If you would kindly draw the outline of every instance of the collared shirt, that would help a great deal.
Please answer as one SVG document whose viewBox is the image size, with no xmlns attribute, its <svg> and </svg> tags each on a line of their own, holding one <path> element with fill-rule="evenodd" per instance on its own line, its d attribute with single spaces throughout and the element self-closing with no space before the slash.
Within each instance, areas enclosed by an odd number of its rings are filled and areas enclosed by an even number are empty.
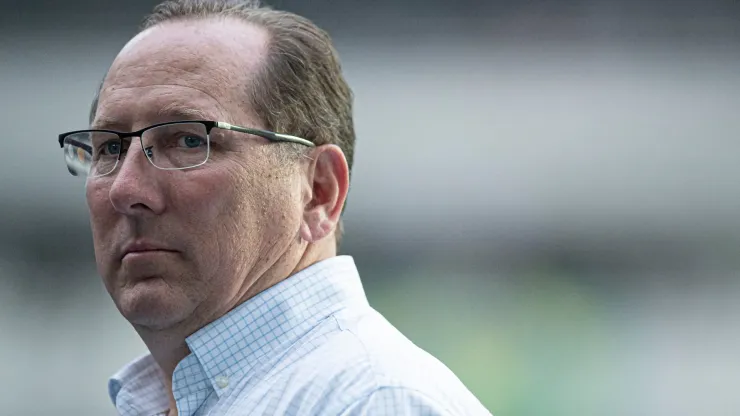
<svg viewBox="0 0 740 416">
<path fill-rule="evenodd" d="M 353 259 L 347 255 L 325 260 L 303 270 L 255 296 L 187 338 L 186 342 L 191 352 L 177 366 L 173 374 L 173 392 L 179 416 L 204 415 L 485 415 L 490 414 L 447 367 L 408 340 L 368 304 Z M 109 394 L 120 415 L 128 416 L 166 415 L 169 404 L 162 373 L 151 356 L 147 355 L 127 365 L 109 381 Z"/>
</svg>

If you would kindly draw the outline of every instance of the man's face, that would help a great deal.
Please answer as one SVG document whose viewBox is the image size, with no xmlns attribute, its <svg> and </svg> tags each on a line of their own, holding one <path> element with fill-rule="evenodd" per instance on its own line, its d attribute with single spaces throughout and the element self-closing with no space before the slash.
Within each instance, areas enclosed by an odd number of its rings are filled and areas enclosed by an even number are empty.
<svg viewBox="0 0 740 416">
<path fill-rule="evenodd" d="M 87 179 L 87 190 L 97 265 L 106 286 L 121 313 L 134 325 L 154 330 L 179 326 L 193 330 L 216 318 L 235 306 L 255 279 L 284 258 L 287 247 L 296 242 L 301 221 L 301 180 L 297 169 L 276 165 L 271 155 L 279 145 L 246 134 L 215 129 L 211 133 L 210 157 L 206 165 L 186 170 L 160 170 L 151 165 L 142 151 L 139 139 L 135 137 L 115 172 L 107 176 Z M 133 39 L 116 58 L 103 85 L 93 128 L 133 131 L 160 122 L 203 118 L 253 127 L 262 125 L 243 97 L 252 76 L 264 62 L 267 35 L 261 29 L 231 20 L 168 23 L 148 30 Z M 132 248 L 143 252 L 126 252 Z"/>
</svg>

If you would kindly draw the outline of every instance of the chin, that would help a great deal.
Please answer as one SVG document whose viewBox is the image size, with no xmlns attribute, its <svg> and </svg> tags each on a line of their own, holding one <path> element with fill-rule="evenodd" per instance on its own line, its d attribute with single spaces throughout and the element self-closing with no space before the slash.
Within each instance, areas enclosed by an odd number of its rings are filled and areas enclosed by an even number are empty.
<svg viewBox="0 0 740 416">
<path fill-rule="evenodd" d="M 175 293 L 172 288 L 162 278 L 155 277 L 138 282 L 131 287 L 122 288 L 116 295 L 114 300 L 121 314 L 135 327 L 142 327 L 152 330 L 164 330 L 175 326 L 189 317 L 193 311 L 192 300 L 180 293 Z"/>
</svg>

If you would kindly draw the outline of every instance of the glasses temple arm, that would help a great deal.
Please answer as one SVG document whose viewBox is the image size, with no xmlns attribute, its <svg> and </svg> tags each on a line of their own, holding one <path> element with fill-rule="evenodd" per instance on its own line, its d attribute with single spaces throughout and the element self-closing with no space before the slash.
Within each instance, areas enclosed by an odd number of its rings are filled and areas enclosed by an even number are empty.
<svg viewBox="0 0 740 416">
<path fill-rule="evenodd" d="M 304 145 L 310 147 L 315 147 L 314 143 L 308 140 L 295 136 L 284 134 L 271 132 L 263 130 L 240 127 L 223 122 L 216 122 L 216 127 L 223 129 L 252 134 L 274 141 L 292 142 Z"/>
</svg>

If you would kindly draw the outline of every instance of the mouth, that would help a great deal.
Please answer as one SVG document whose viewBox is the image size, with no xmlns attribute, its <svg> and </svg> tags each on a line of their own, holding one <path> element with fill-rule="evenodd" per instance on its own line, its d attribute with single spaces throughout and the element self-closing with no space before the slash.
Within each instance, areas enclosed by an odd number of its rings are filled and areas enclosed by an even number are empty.
<svg viewBox="0 0 740 416">
<path fill-rule="evenodd" d="M 125 245 L 119 260 L 142 258 L 165 255 L 178 252 L 164 245 L 142 241 L 138 241 Z"/>
<path fill-rule="evenodd" d="M 138 250 L 125 252 L 121 260 L 127 259 L 128 260 L 141 259 L 163 255 L 168 254 L 176 253 L 176 251 L 163 249 L 150 249 L 146 250 Z"/>
</svg>

